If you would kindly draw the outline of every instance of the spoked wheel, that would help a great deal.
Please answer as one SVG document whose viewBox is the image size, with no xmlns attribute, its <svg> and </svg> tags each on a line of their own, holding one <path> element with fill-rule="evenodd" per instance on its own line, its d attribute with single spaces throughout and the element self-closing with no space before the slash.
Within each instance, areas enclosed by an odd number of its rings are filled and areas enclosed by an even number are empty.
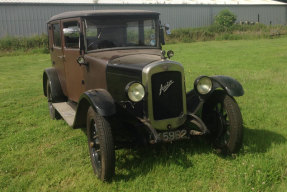
<svg viewBox="0 0 287 192">
<path fill-rule="evenodd" d="M 113 138 L 111 128 L 109 123 L 106 119 L 95 112 L 91 106 L 88 111 L 87 118 L 87 133 L 89 150 L 91 161 L 92 166 L 95 174 L 97 175 L 100 180 L 105 181 L 109 181 L 114 174 L 115 168 L 115 156 Z"/>
<path fill-rule="evenodd" d="M 53 119 L 61 119 L 61 115 L 58 112 L 53 106 L 52 104 L 53 102 L 51 88 L 51 81 L 49 80 L 47 80 L 47 94 L 48 104 L 50 116 Z"/>
<path fill-rule="evenodd" d="M 208 102 L 204 104 L 202 114 L 202 118 L 207 126 L 211 133 L 209 138 L 211 139 L 215 147 L 215 148 L 219 149 L 221 153 L 225 154 L 230 153 L 235 153 L 239 151 L 242 145 L 243 131 L 242 122 L 243 122 L 240 110 L 237 103 L 233 98 L 226 94 L 222 92 L 218 92 L 212 96 L 212 98 Z"/>
</svg>

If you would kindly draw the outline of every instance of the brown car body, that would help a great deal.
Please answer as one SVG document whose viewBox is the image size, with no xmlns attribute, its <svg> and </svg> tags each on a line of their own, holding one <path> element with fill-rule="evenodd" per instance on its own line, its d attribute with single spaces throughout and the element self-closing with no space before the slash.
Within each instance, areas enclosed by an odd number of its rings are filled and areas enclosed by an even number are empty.
<svg viewBox="0 0 287 192">
<path fill-rule="evenodd" d="M 230 98 L 230 102 L 236 102 L 232 97 L 243 95 L 243 88 L 235 79 L 225 76 L 199 76 L 194 83 L 194 89 L 186 92 L 184 70 L 181 64 L 168 59 L 173 55 L 172 51 L 168 51 L 167 58 L 161 46 L 164 42 L 164 30 L 169 30 L 167 25 L 161 25 L 159 18 L 159 13 L 155 12 L 139 10 L 99 10 L 95 11 L 79 11 L 63 13 L 52 17 L 48 22 L 49 47 L 51 56 L 52 67 L 45 70 L 43 74 L 43 86 L 44 94 L 48 99 L 51 118 L 63 118 L 71 126 L 75 128 L 87 128 L 86 132 L 88 137 L 91 161 L 95 172 L 101 180 L 109 180 L 114 172 L 114 148 L 124 137 L 144 143 L 170 142 L 177 140 L 191 138 L 192 135 L 204 135 L 210 133 L 217 135 L 215 141 L 227 134 L 233 134 L 221 148 L 233 152 L 238 151 L 242 141 L 242 121 L 240 112 L 236 103 L 225 105 L 226 98 Z M 222 104 L 222 112 L 213 111 L 212 106 L 217 102 Z M 226 107 L 227 114 L 222 114 Z M 233 109 L 230 113 L 230 105 Z"/>
</svg>

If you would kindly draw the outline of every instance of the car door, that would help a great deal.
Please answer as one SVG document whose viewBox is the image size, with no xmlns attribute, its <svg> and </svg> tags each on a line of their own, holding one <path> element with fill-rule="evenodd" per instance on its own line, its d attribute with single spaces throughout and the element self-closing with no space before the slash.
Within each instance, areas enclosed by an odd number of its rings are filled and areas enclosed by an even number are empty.
<svg viewBox="0 0 287 192">
<path fill-rule="evenodd" d="M 52 64 L 55 68 L 57 72 L 59 78 L 63 93 L 66 95 L 67 95 L 66 83 L 66 77 L 64 63 L 63 51 L 62 32 L 61 23 L 58 19 L 58 21 L 55 21 L 49 24 L 48 28 L 49 38 L 49 46 Z"/>
<path fill-rule="evenodd" d="M 81 94 L 84 92 L 85 88 L 85 83 L 83 78 L 82 67 L 77 62 L 77 60 L 80 55 L 80 35 L 81 23 L 79 18 L 70 19 L 62 20 L 63 34 L 63 55 L 64 59 L 63 60 L 65 68 L 66 84 L 68 95 L 69 100 L 71 100 L 77 102 Z"/>
</svg>

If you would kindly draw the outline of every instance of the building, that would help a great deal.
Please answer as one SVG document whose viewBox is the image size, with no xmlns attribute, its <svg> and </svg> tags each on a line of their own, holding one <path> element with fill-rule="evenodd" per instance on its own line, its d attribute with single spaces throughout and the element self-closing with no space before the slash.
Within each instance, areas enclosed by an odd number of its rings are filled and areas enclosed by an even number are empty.
<svg viewBox="0 0 287 192">
<path fill-rule="evenodd" d="M 0 37 L 11 36 L 29 36 L 41 34 L 46 34 L 46 21 L 53 15 L 67 11 L 80 10 L 116 9 L 130 9 L 153 10 L 161 13 L 161 17 L 162 23 L 169 23 L 172 28 L 177 28 L 198 27 L 211 25 L 213 23 L 214 17 L 220 11 L 226 8 L 232 11 L 237 17 L 237 21 L 243 21 L 258 22 L 268 25 L 283 25 L 287 24 L 287 4 L 270 0 L 137 0 L 139 1 L 131 0 L 83 0 L 79 3 L 75 0 L 0 0 Z"/>
</svg>

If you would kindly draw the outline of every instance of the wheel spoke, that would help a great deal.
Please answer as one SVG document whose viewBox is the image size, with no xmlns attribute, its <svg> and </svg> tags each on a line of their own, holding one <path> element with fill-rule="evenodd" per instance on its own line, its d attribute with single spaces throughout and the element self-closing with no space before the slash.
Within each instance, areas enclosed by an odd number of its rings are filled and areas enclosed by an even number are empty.
<svg viewBox="0 0 287 192">
<path fill-rule="evenodd" d="M 92 149 L 92 156 L 94 160 L 94 162 L 97 166 L 99 170 L 101 166 L 101 156 L 100 145 L 99 136 L 97 130 L 97 126 L 95 122 L 92 122 L 91 125 L 91 134 L 90 138 L 91 138 L 90 146 Z"/>
<path fill-rule="evenodd" d="M 216 113 L 219 113 L 219 109 L 218 104 L 216 104 L 215 109 Z"/>
<path fill-rule="evenodd" d="M 228 136 L 230 136 L 230 131 L 228 129 L 226 132 L 227 137 Z"/>
<path fill-rule="evenodd" d="M 226 145 L 228 143 L 230 135 L 230 129 L 229 131 L 230 122 L 228 119 L 228 115 L 223 102 L 217 102 L 214 106 L 214 112 L 216 113 L 217 119 L 217 136 L 218 142 L 222 144 L 222 145 Z"/>
<path fill-rule="evenodd" d="M 224 104 L 222 103 L 220 103 L 220 111 L 219 111 L 222 116 L 223 114 L 224 108 Z"/>
<path fill-rule="evenodd" d="M 97 161 L 97 163 L 100 171 L 101 167 L 101 161 L 99 161 L 101 160 Z"/>
<path fill-rule="evenodd" d="M 230 125 L 230 123 L 227 119 L 225 122 L 225 125 L 229 127 Z"/>
<path fill-rule="evenodd" d="M 210 131 L 211 132 L 210 137 L 216 147 L 222 149 L 228 153 L 238 152 L 239 149 L 242 142 L 242 118 L 240 112 L 236 103 L 232 97 L 223 93 L 219 93 L 214 95 L 214 96 L 211 100 L 207 102 L 203 108 L 203 113 L 204 115 L 202 119 Z M 213 112 L 213 117 L 212 115 Z"/>
<path fill-rule="evenodd" d="M 92 107 L 90 107 L 87 113 L 87 134 L 89 143 L 89 148 L 90 158 L 92 165 L 94 173 L 98 176 L 98 178 L 104 181 L 110 180 L 114 173 L 115 166 L 114 163 L 115 157 L 114 150 L 114 146 L 111 128 L 109 122 L 103 117 L 99 115 L 94 111 Z M 94 144 L 90 145 L 91 141 Z"/>
</svg>

